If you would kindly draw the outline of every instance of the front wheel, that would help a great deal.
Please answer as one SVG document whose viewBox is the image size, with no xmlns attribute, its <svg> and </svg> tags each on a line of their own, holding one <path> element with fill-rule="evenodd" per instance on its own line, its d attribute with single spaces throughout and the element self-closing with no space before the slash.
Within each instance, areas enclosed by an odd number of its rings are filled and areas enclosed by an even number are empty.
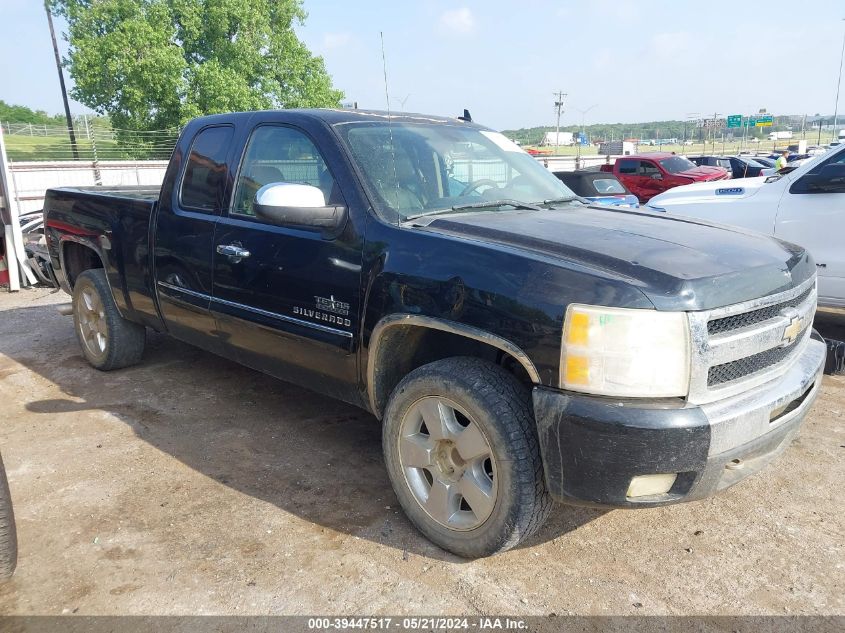
<svg viewBox="0 0 845 633">
<path fill-rule="evenodd" d="M 512 548 L 540 528 L 551 510 L 551 500 L 546 490 L 529 392 L 513 376 L 497 365 L 474 358 L 457 357 L 437 361 L 414 370 L 394 390 L 386 410 L 383 431 L 383 451 L 391 482 L 404 511 L 417 528 L 435 544 L 458 555 L 471 558 L 486 556 Z"/>
<path fill-rule="evenodd" d="M 105 371 L 126 367 L 140 362 L 145 345 L 145 327 L 122 318 L 115 304 L 103 269 L 90 269 L 80 274 L 75 281 L 72 300 L 74 325 L 84 356 L 93 367 Z"/>
</svg>

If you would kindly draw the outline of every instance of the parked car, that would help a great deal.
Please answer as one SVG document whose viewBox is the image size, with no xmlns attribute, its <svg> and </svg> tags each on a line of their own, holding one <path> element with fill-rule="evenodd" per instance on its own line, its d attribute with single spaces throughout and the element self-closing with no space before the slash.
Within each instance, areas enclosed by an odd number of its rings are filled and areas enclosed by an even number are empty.
<svg viewBox="0 0 845 633">
<path fill-rule="evenodd" d="M 792 152 L 788 154 L 787 158 L 787 162 L 791 163 L 795 161 L 803 160 L 813 157 L 809 153 L 805 153 L 801 154 Z M 768 155 L 769 158 L 776 161 L 781 155 L 781 152 L 774 152 Z"/>
<path fill-rule="evenodd" d="M 581 170 L 572 172 L 561 171 L 553 173 L 576 194 L 597 204 L 635 208 L 639 207 L 639 203 L 636 197 L 612 174 L 594 170 Z"/>
<path fill-rule="evenodd" d="M 17 535 L 11 497 L 7 477 L 1 456 L 0 456 L 0 581 L 8 580 L 14 573 L 17 562 Z"/>
<path fill-rule="evenodd" d="M 809 250 L 816 259 L 819 276 L 819 306 L 845 308 L 845 251 L 842 247 L 842 237 L 845 233 L 845 145 L 795 168 L 786 175 L 746 180 L 734 186 L 717 183 L 702 183 L 674 189 L 652 199 L 647 208 L 738 226 L 773 235 L 780 239 L 801 244 Z"/>
<path fill-rule="evenodd" d="M 385 467 L 403 510 L 418 529 L 440 547 L 463 556 L 482 556 L 512 548 L 537 530 L 557 501 L 604 507 L 642 508 L 700 499 L 732 485 L 771 462 L 791 441 L 820 390 L 826 347 L 811 327 L 815 300 L 816 263 L 802 248 L 764 236 L 659 214 L 586 204 L 533 158 L 496 131 L 454 118 L 341 110 L 280 110 L 206 116 L 185 125 L 160 188 L 63 187 L 46 191 L 45 228 L 54 272 L 72 299 L 73 327 L 87 361 L 101 371 L 118 369 L 141 361 L 148 327 L 280 378 L 366 409 L 381 421 Z"/>
<path fill-rule="evenodd" d="M 743 178 L 760 176 L 764 166 L 754 161 L 753 158 L 744 156 L 693 156 L 688 158 L 695 164 L 700 166 L 704 165 L 724 168 L 730 172 L 732 178 Z"/>
<path fill-rule="evenodd" d="M 729 173 L 732 174 L 733 169 L 729 157 L 723 156 L 687 156 L 688 159 L 696 165 L 701 166 L 705 166 L 718 167 L 724 169 Z"/>
<path fill-rule="evenodd" d="M 755 156 L 750 157 L 756 162 L 761 164 L 769 168 L 775 168 L 776 164 L 776 159 L 772 159 L 767 156 Z"/>
<path fill-rule="evenodd" d="M 668 153 L 657 153 L 629 156 L 617 159 L 613 165 L 602 165 L 601 170 L 613 174 L 643 203 L 647 202 L 651 197 L 669 189 L 694 182 L 726 179 L 730 177 L 726 169 L 704 166 L 700 168 L 684 157 Z"/>
</svg>

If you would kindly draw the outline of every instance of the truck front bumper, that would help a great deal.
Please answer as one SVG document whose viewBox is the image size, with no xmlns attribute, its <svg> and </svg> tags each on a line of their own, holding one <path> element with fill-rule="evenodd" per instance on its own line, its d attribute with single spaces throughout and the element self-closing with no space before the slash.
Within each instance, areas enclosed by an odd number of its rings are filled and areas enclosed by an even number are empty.
<svg viewBox="0 0 845 633">
<path fill-rule="evenodd" d="M 683 402 L 622 400 L 578 394 L 542 387 L 534 388 L 533 400 L 547 485 L 553 497 L 562 502 L 599 507 L 626 508 L 655 506 L 701 499 L 730 486 L 763 468 L 790 444 L 819 391 L 827 348 L 815 332 L 806 349 L 783 376 L 732 398 L 697 406 Z M 655 474 L 677 475 L 667 492 L 645 496 L 628 496 L 632 479 Z"/>
</svg>

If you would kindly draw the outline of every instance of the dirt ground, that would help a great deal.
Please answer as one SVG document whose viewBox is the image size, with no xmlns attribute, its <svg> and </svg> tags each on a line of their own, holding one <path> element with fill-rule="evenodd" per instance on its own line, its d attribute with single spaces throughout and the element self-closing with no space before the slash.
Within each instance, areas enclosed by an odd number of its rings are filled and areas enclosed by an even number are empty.
<svg viewBox="0 0 845 633">
<path fill-rule="evenodd" d="M 798 438 L 774 466 L 710 500 L 666 508 L 607 512 L 558 506 L 540 534 L 520 548 L 493 558 L 469 562 L 445 553 L 421 538 L 400 512 L 382 465 L 379 423 L 367 413 L 270 378 L 160 335 L 150 334 L 144 364 L 114 373 L 97 373 L 82 359 L 69 318 L 59 315 L 54 305 L 68 301 L 67 295 L 42 289 L 0 294 L 0 444 L 14 498 L 20 545 L 19 566 L 13 581 L 0 588 L 0 614 L 486 614 L 845 614 L 845 514 L 841 497 L 845 478 L 845 377 L 825 377 L 821 396 Z M 845 339 L 845 316 L 818 324 L 825 335 Z"/>
</svg>

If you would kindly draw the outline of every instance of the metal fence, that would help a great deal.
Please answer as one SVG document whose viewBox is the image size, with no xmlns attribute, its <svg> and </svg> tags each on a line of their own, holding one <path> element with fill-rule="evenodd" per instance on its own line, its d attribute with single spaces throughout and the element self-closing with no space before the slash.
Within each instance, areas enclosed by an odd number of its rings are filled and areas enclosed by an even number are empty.
<svg viewBox="0 0 845 633">
<path fill-rule="evenodd" d="M 167 159 L 172 151 L 179 133 L 178 129 L 146 131 L 135 131 L 112 128 L 95 119 L 90 121 L 84 116 L 74 127 L 75 145 L 70 142 L 69 128 L 59 125 L 0 122 L 0 128 L 5 137 L 7 154 L 10 161 L 61 160 L 130 160 Z"/>
<path fill-rule="evenodd" d="M 63 186 L 78 186 L 161 185 L 168 161 L 103 161 L 96 163 L 92 161 L 38 161 L 36 162 L 9 162 L 9 170 L 11 174 L 13 194 L 18 203 L 18 209 L 21 214 L 39 210 L 43 207 L 45 193 L 48 188 Z"/>
</svg>

